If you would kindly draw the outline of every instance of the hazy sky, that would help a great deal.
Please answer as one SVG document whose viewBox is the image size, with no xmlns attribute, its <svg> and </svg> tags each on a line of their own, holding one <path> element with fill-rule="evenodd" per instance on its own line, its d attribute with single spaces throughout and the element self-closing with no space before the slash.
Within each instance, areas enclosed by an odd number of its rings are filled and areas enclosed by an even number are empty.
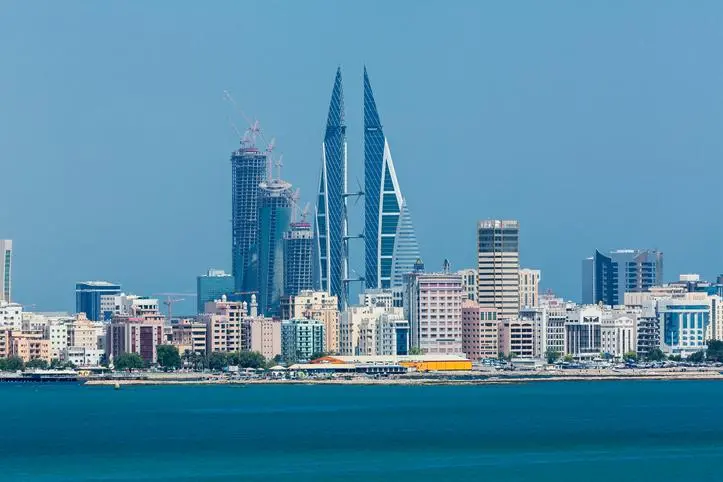
<svg viewBox="0 0 723 482">
<path fill-rule="evenodd" d="M 723 5 L 719 2 L 522 2 L 371 1 L 353 2 L 13 1 L 0 1 L 0 237 L 15 240 L 14 293 L 16 300 L 43 310 L 73 310 L 75 280 L 104 279 L 120 282 L 128 292 L 195 291 L 195 277 L 211 266 L 230 270 L 230 153 L 238 145 L 228 118 L 243 129 L 243 120 L 221 97 L 229 89 L 246 114 L 260 120 L 267 137 L 275 137 L 284 162 L 283 174 L 311 201 L 319 171 L 320 149 L 335 69 L 341 64 L 345 81 L 351 185 L 362 178 L 362 66 L 367 65 L 404 196 L 408 201 L 427 267 L 437 268 L 447 256 L 455 269 L 475 265 L 475 221 L 485 218 L 520 219 L 522 265 L 543 269 L 543 286 L 569 298 L 580 298 L 580 259 L 599 249 L 650 247 L 664 250 L 666 279 L 688 271 L 712 277 L 722 270 L 720 204 L 723 114 Z"/>
</svg>

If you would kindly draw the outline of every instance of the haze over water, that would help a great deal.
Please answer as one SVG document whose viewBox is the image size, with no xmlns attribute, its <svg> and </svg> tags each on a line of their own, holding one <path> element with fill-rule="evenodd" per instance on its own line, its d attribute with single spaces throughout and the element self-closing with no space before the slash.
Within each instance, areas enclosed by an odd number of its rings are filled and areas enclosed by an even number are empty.
<svg viewBox="0 0 723 482">
<path fill-rule="evenodd" d="M 493 480 L 498 481 L 575 481 L 716 480 L 723 460 L 723 384 L 717 382 L 671 381 L 640 381 L 636 382 L 563 382 L 491 386 L 247 386 L 175 386 L 110 388 L 69 385 L 0 385 L 4 409 L 3 426 L 0 432 L 0 478 L 4 481 L 135 481 L 139 480 L 272 481 L 415 481 Z"/>
</svg>

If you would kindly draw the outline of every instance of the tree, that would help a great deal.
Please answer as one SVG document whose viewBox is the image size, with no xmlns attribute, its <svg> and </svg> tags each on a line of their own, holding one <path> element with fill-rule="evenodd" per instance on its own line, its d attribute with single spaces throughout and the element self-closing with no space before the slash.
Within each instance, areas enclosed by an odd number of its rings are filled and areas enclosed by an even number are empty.
<svg viewBox="0 0 723 482">
<path fill-rule="evenodd" d="M 420 347 L 411 347 L 408 352 L 409 355 L 422 355 L 423 353 Z"/>
<path fill-rule="evenodd" d="M 545 354 L 547 361 L 548 364 L 554 364 L 560 357 L 560 353 L 556 351 L 551 348 L 548 348 Z"/>
<path fill-rule="evenodd" d="M 216 371 L 222 370 L 229 365 L 228 361 L 228 357 L 226 353 L 222 352 L 212 352 L 208 358 L 208 365 L 209 369 Z"/>
<path fill-rule="evenodd" d="M 723 341 L 717 340 L 708 340 L 708 346 L 706 356 L 708 360 L 716 362 L 723 362 Z"/>
<path fill-rule="evenodd" d="M 562 360 L 569 363 L 574 361 L 574 359 L 573 355 L 569 354 L 566 354 Z"/>
<path fill-rule="evenodd" d="M 694 353 L 687 357 L 687 361 L 691 362 L 692 363 L 701 363 L 705 362 L 706 354 L 704 350 L 701 350 Z"/>
<path fill-rule="evenodd" d="M 628 351 L 630 352 L 626 352 L 623 356 L 623 359 L 627 361 L 632 361 L 634 362 L 638 360 L 638 356 L 636 352 L 632 351 Z"/>
<path fill-rule="evenodd" d="M 681 355 L 671 355 L 667 358 L 671 361 L 676 362 L 681 362 L 682 360 L 682 359 Z"/>
<path fill-rule="evenodd" d="M 310 360 L 314 360 L 328 356 L 329 356 L 329 353 L 327 352 L 315 352 L 311 354 Z"/>
<path fill-rule="evenodd" d="M 0 358 L 0 371 L 16 371 L 24 369 L 24 363 L 22 359 L 18 357 L 10 357 L 8 358 Z"/>
<path fill-rule="evenodd" d="M 159 365 L 164 368 L 169 369 L 175 369 L 180 368 L 181 364 L 182 364 L 180 355 L 176 346 L 170 345 L 157 345 L 157 360 Z"/>
<path fill-rule="evenodd" d="M 119 355 L 114 358 L 114 366 L 116 370 L 125 370 L 140 369 L 144 368 L 145 364 L 144 360 L 139 354 L 135 353 L 124 353 Z"/>
<path fill-rule="evenodd" d="M 646 359 L 649 361 L 661 361 L 665 360 L 666 357 L 663 351 L 659 348 L 655 348 L 651 350 L 647 353 Z"/>
<path fill-rule="evenodd" d="M 246 351 L 242 351 L 238 353 L 238 366 L 244 368 L 264 368 L 266 365 L 266 360 L 264 356 L 258 352 Z"/>
<path fill-rule="evenodd" d="M 50 366 L 49 365 L 47 361 L 43 359 L 33 359 L 28 361 L 25 365 L 26 370 L 27 369 L 46 369 Z"/>
</svg>

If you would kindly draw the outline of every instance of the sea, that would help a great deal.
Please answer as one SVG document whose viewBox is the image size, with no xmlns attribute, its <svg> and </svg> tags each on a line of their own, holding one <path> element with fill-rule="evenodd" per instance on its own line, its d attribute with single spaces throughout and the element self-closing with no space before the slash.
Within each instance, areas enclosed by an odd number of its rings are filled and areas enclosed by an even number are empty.
<svg viewBox="0 0 723 482">
<path fill-rule="evenodd" d="M 723 480 L 723 381 L 598 381 L 594 382 L 552 382 L 504 385 L 442 386 L 250 385 L 246 386 L 125 386 L 121 388 L 58 384 L 0 384 L 0 481 L 238 481 L 351 482 L 504 481 L 558 482 Z"/>
</svg>

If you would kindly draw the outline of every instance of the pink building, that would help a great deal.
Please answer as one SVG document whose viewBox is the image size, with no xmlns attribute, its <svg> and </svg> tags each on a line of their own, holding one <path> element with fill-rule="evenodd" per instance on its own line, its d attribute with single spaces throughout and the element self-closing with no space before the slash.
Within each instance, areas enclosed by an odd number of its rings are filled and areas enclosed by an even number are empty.
<svg viewBox="0 0 723 482">
<path fill-rule="evenodd" d="M 493 307 L 482 307 L 476 302 L 471 300 L 467 300 L 462 303 L 462 339 L 463 351 L 467 358 L 471 360 L 477 360 L 485 358 L 496 358 L 498 355 L 499 341 L 499 322 L 497 319 L 497 309 Z"/>
<path fill-rule="evenodd" d="M 149 320 L 137 317 L 118 316 L 107 326 L 106 336 L 107 355 L 111 360 L 124 353 L 137 353 L 148 363 L 157 363 L 157 346 L 164 342 L 164 324 L 162 320 Z"/>
</svg>

